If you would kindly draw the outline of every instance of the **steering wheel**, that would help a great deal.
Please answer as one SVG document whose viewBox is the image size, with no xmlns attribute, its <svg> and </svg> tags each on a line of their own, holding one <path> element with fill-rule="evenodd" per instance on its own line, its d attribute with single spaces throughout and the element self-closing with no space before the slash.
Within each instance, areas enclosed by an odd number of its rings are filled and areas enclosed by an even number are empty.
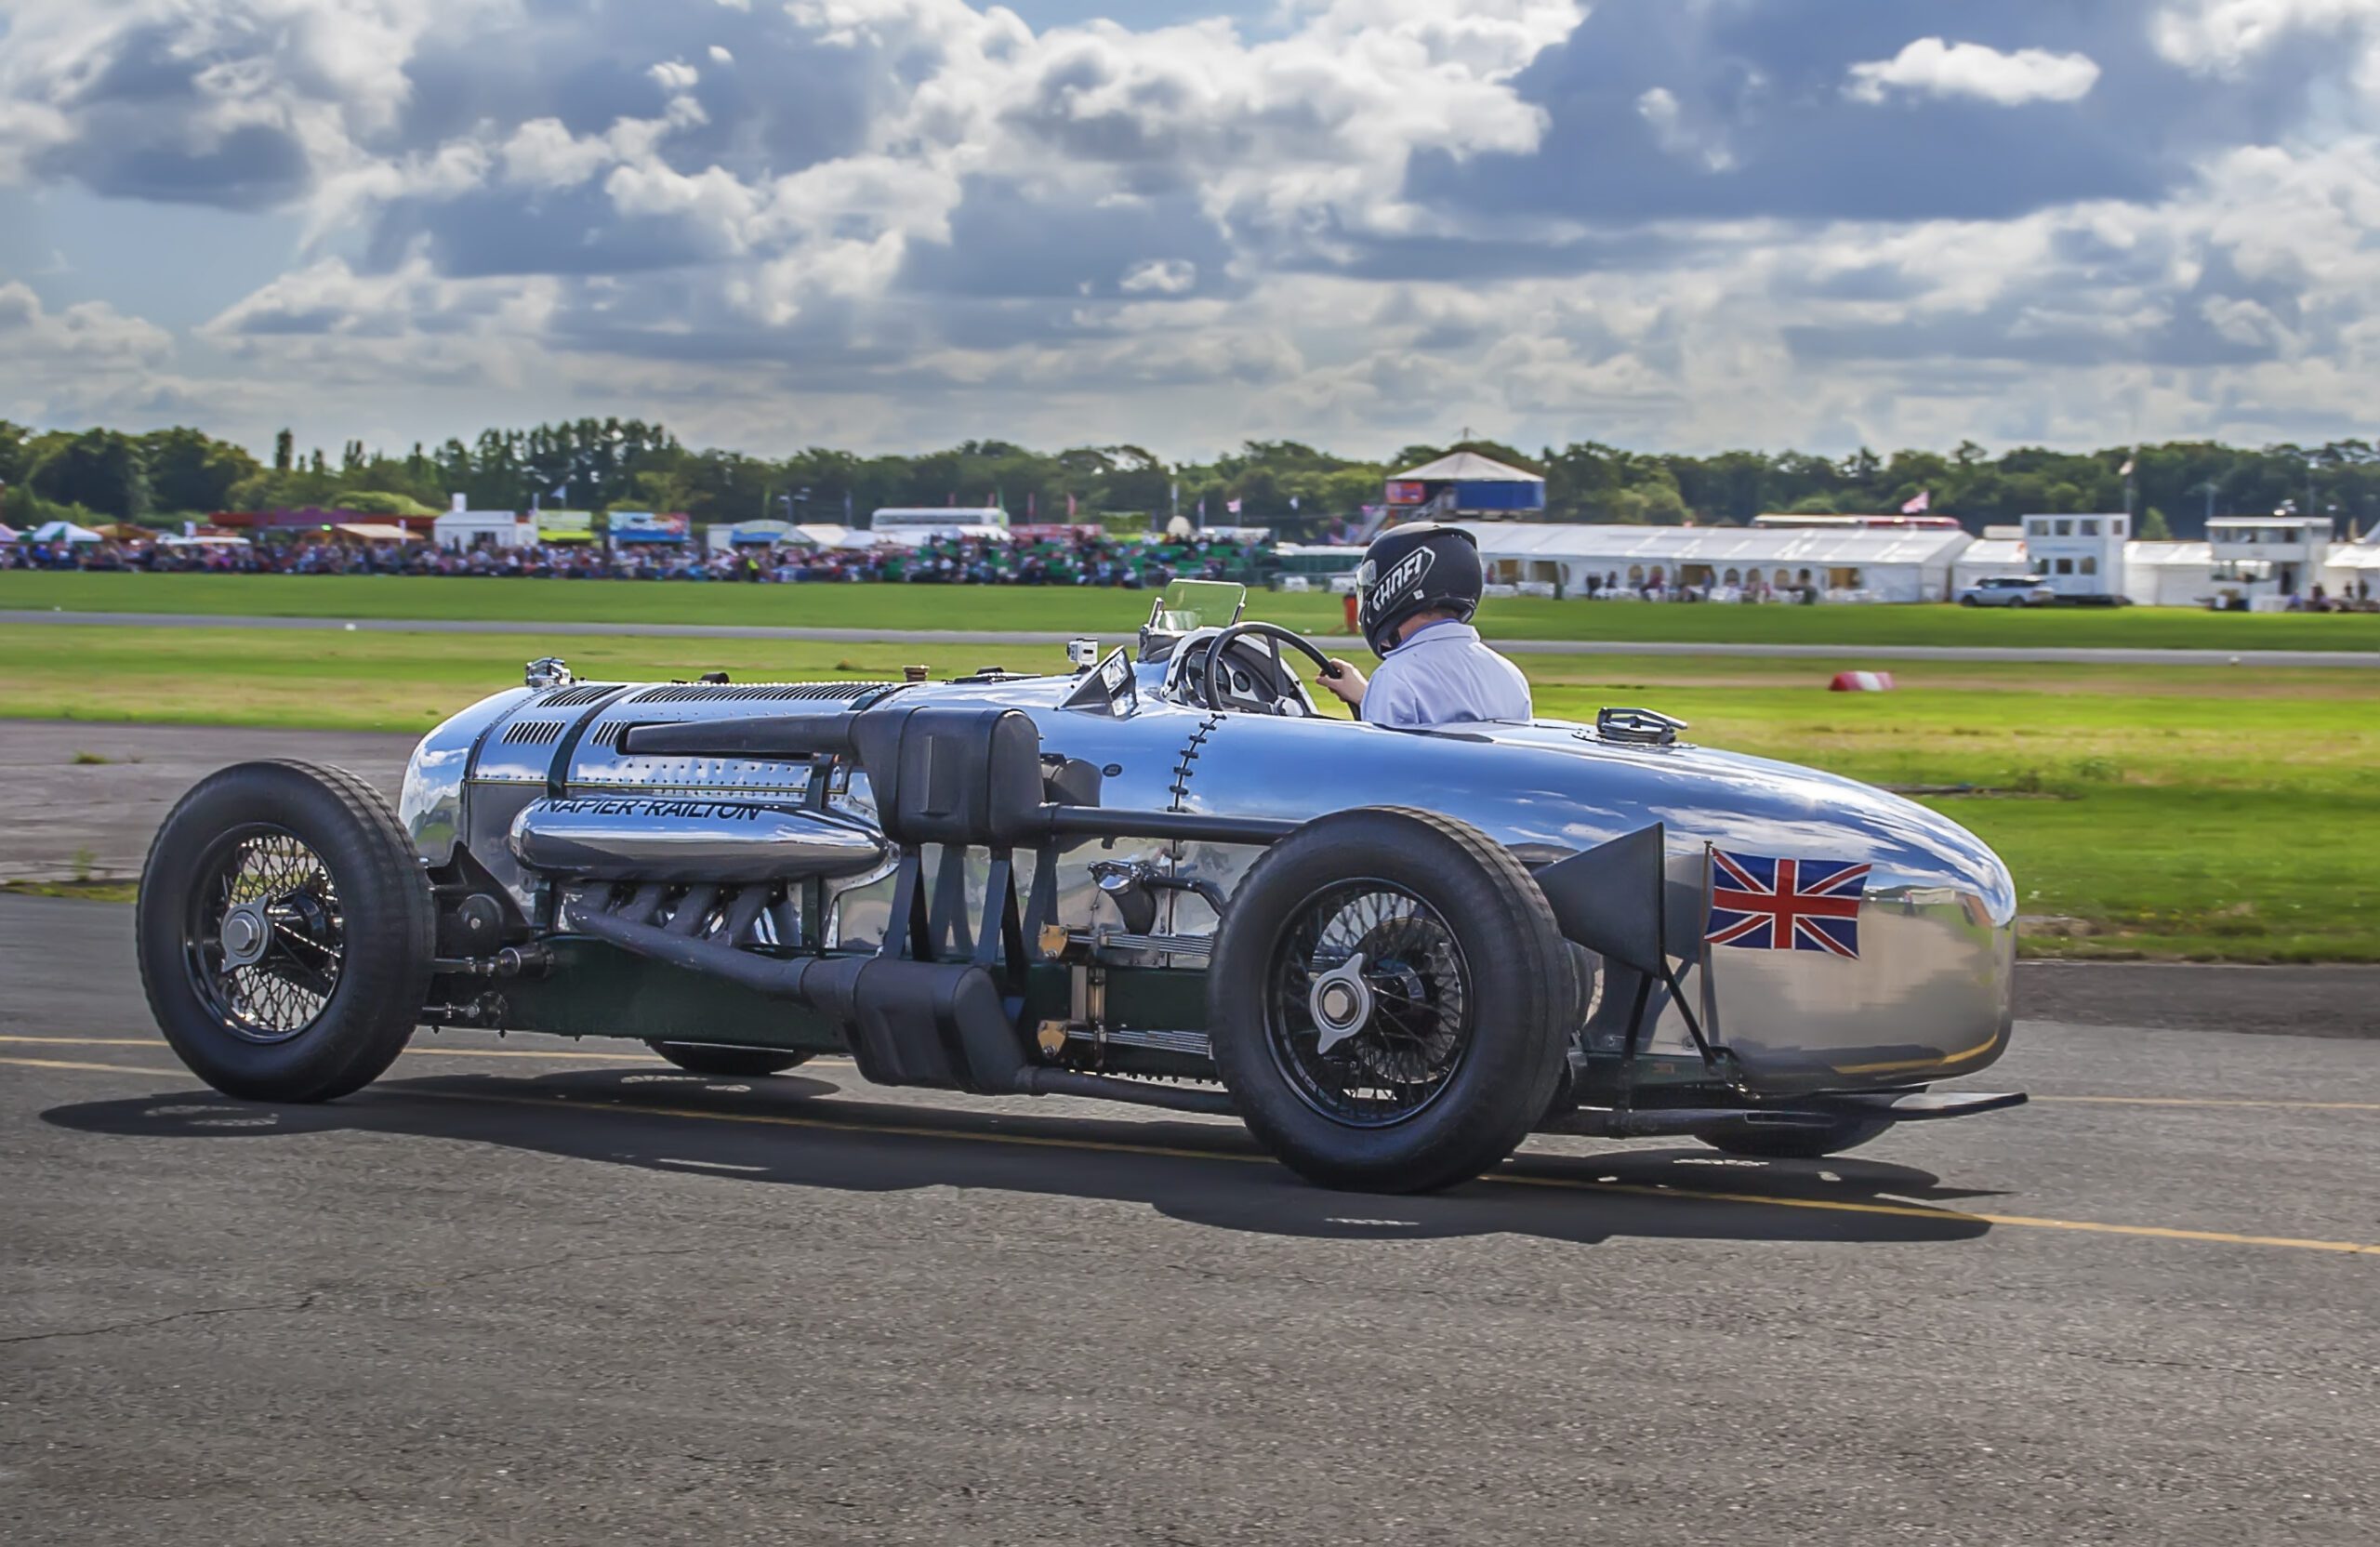
<svg viewBox="0 0 2380 1547">
<path fill-rule="evenodd" d="M 1221 664 L 1227 649 L 1245 636 L 1257 635 L 1288 644 L 1312 660 L 1325 677 L 1336 672 L 1328 656 L 1301 635 L 1282 626 L 1263 621 L 1245 621 L 1229 626 L 1208 641 L 1203 668 L 1203 692 L 1208 707 L 1221 709 L 1228 700 L 1256 710 L 1269 710 L 1273 706 L 1224 693 L 1226 680 Z M 1295 698 L 1283 698 L 1283 703 L 1297 703 Z"/>
</svg>

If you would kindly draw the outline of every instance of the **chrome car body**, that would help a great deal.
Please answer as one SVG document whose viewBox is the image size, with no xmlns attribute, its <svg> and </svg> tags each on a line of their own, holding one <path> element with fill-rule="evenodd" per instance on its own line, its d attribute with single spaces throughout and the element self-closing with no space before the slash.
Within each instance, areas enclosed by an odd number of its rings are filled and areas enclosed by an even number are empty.
<svg viewBox="0 0 2380 1547">
<path fill-rule="evenodd" d="M 1598 1001 L 1580 1007 L 1580 1050 L 1609 1056 L 1626 1050 L 1684 1065 L 1703 1034 L 1733 1057 L 1729 1080 L 1746 1099 L 1909 1088 L 1985 1068 L 2003 1051 L 2010 1030 L 2016 894 L 2007 870 L 1988 847 L 1944 815 L 1878 788 L 1796 766 L 1693 745 L 1623 717 L 1593 726 L 1555 721 L 1400 731 L 1320 716 L 1293 676 L 1276 675 L 1271 713 L 1204 703 L 1196 668 L 1215 629 L 1191 628 L 1045 677 L 990 671 L 947 682 L 602 684 L 558 680 L 494 694 L 425 736 L 406 773 L 400 814 L 432 876 L 500 892 L 513 939 L 567 940 L 572 891 L 603 883 L 752 882 L 771 875 L 770 844 L 810 844 L 818 854 L 781 868 L 808 877 L 809 901 L 759 917 L 748 940 L 848 952 L 874 948 L 896 913 L 896 859 L 867 837 L 877 817 L 866 771 L 845 760 L 654 754 L 622 750 L 631 728 L 836 719 L 895 705 L 1014 710 L 1031 721 L 1047 764 L 1092 771 L 1100 807 L 1290 824 L 1360 806 L 1419 806 L 1465 821 L 1537 867 L 1659 826 L 1665 849 L 1660 903 L 1678 971 L 1672 984 L 1650 988 L 1650 1033 L 1633 1041 L 1622 972 L 1605 972 Z M 1054 914 L 1038 924 L 1112 942 L 1101 959 L 1196 972 L 1220 913 L 1262 847 L 1199 836 L 1125 837 L 1016 852 L 1017 885 L 1041 883 Z M 1858 956 L 1703 946 L 1712 850 L 1868 864 Z M 971 852 L 964 863 L 965 908 L 977 911 L 1005 878 L 994 854 Z M 778 813 L 724 834 L 705 820 L 714 804 Z M 1226 675 L 1265 674 L 1262 652 L 1233 655 Z M 1176 1050 L 1200 1047 L 1197 1034 L 1160 1027 Z"/>
</svg>

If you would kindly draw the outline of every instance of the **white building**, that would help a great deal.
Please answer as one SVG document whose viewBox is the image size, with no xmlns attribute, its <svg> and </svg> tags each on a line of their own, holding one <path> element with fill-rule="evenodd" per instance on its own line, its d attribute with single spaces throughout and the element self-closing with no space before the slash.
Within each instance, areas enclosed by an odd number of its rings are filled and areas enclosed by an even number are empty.
<svg viewBox="0 0 2380 1547">
<path fill-rule="evenodd" d="M 880 540 L 899 541 L 914 545 L 934 536 L 998 536 L 1010 526 L 1006 509 L 995 505 L 979 508 L 879 508 L 873 511 L 868 531 L 881 535 Z"/>
<path fill-rule="evenodd" d="M 2333 529 L 2328 518 L 2280 514 L 2263 518 L 2215 518 L 2206 528 L 2214 558 L 2213 590 L 2223 603 L 2260 611 L 2281 610 L 2290 598 L 2307 595 L 2321 575 L 2331 555 Z"/>
<path fill-rule="evenodd" d="M 2022 519 L 2025 553 L 2033 573 L 2041 575 L 2053 591 L 2063 597 L 2103 597 L 2125 594 L 2125 557 L 2131 522 L 2122 512 L 2026 515 Z"/>
<path fill-rule="evenodd" d="M 480 547 L 509 548 L 532 546 L 537 538 L 535 524 L 522 520 L 518 512 L 467 509 L 466 496 L 454 494 L 450 509 L 437 516 L 433 522 L 433 539 L 438 547 L 461 550 Z"/>
<path fill-rule="evenodd" d="M 1779 590 L 1813 588 L 1831 600 L 1893 602 L 1947 601 L 1954 561 L 1975 540 L 1963 530 L 1792 529 L 1527 523 L 1461 522 L 1478 539 L 1490 582 L 1582 597 L 1596 589 L 1633 595 L 1644 590 L 1712 588 L 1722 591 L 1762 586 Z"/>
</svg>

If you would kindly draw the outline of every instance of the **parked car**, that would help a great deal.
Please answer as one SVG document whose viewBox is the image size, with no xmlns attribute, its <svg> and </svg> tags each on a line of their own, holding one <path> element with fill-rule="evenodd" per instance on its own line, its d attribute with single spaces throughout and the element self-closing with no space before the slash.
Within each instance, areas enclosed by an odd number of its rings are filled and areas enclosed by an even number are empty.
<svg viewBox="0 0 2380 1547">
<path fill-rule="evenodd" d="M 1547 720 L 1402 731 L 1321 715 L 1288 657 L 1329 667 L 1311 641 L 1240 615 L 1241 587 L 1193 581 L 1169 587 L 1132 651 L 1078 641 L 1067 672 L 982 671 L 946 682 L 578 682 L 555 660 L 431 731 L 413 756 L 397 812 L 351 773 L 289 762 L 245 762 L 207 777 L 167 816 L 145 866 L 137 919 L 142 978 L 165 1038 L 202 1078 L 236 1097 L 297 1103 L 348 1095 L 384 1072 L 420 1024 L 638 1039 L 690 1071 L 748 1079 L 842 1052 L 868 1080 L 991 1095 L 1058 1094 L 1238 1117 L 1281 1161 L 1327 1186 L 1406 1191 L 1451 1185 L 1496 1165 L 1529 1132 L 1689 1136 L 1738 1156 L 1811 1157 L 1862 1144 L 1897 1124 L 2000 1110 L 2022 1094 L 1925 1089 L 1990 1065 L 2008 1044 L 2016 890 L 1999 858 L 1949 817 L 1866 784 L 1689 744 L 1679 721 L 1646 709 L 1605 708 L 1591 725 Z"/>
<path fill-rule="evenodd" d="M 1986 577 L 1961 589 L 1957 597 L 1959 603 L 1965 606 L 1991 606 L 2019 608 L 2054 604 L 2057 595 L 2039 575 Z"/>
</svg>

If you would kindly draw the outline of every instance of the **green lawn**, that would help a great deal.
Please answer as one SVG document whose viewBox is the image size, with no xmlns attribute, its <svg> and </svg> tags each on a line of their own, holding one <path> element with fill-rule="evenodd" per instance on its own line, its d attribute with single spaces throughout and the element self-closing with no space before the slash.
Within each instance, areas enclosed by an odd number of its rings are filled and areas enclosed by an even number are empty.
<svg viewBox="0 0 2380 1547">
<path fill-rule="evenodd" d="M 1150 605 L 1147 593 L 1102 589 L 875 585 L 753 586 L 740 584 L 373 576 L 166 575 L 0 572 L 0 607 L 214 615 L 319 616 L 363 619 L 498 619 L 522 622 L 638 622 L 976 630 L 1077 628 L 1115 634 L 1137 628 Z M 2380 651 L 2380 615 L 2218 615 L 2189 609 L 1969 610 L 1950 606 L 1658 605 L 1519 599 L 1489 602 L 1480 620 L 1492 638 L 1867 645 L 1902 644 Z M 1259 593 L 1250 613 L 1319 634 L 1342 631 L 1342 602 L 1334 596 Z"/>
<path fill-rule="evenodd" d="M 1603 703 L 1644 703 L 1688 718 L 1696 741 L 1797 760 L 1895 787 L 1973 786 L 1973 793 L 1924 796 L 1993 843 L 2016 871 L 2025 911 L 2043 919 L 2026 945 L 2034 954 L 2121 955 L 2263 960 L 2380 959 L 2380 805 L 2373 801 L 2372 771 L 2380 767 L 2380 672 L 2250 668 L 2019 667 L 1930 662 L 1896 667 L 1897 693 L 1840 695 L 1824 691 L 1833 662 L 1621 656 L 1525 657 L 1543 713 L 1586 719 Z M 944 674 L 995 663 L 1024 670 L 1060 663 L 1055 646 L 785 643 L 757 641 L 274 631 L 203 628 L 58 628 L 0 624 L 0 715 L 419 731 L 474 697 L 518 681 L 521 663 L 558 644 L 583 676 L 668 679 L 723 668 L 738 679 L 895 676 L 909 663 Z"/>
</svg>

